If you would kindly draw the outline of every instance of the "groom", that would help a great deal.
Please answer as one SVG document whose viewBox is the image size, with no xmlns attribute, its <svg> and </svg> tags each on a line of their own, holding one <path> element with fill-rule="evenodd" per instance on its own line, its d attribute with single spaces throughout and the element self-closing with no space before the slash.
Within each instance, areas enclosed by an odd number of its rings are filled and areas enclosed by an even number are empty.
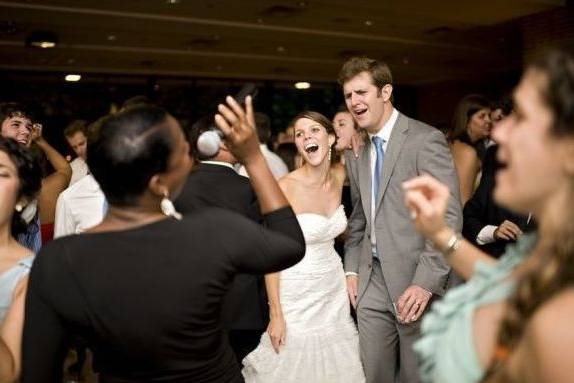
<svg viewBox="0 0 574 383">
<path fill-rule="evenodd" d="M 366 58 L 351 58 L 343 66 L 339 75 L 339 82 L 342 86 L 347 107 L 360 127 L 367 131 L 370 139 L 356 158 L 349 151 L 346 163 L 353 203 L 353 210 L 348 225 L 348 235 L 345 245 L 345 268 L 350 299 L 357 312 L 361 357 L 368 383 L 394 383 L 396 378 L 402 383 L 418 382 L 418 365 L 412 346 L 419 334 L 420 319 L 433 296 L 443 296 L 451 272 L 440 254 L 415 231 L 409 212 L 403 201 L 403 182 L 426 172 L 449 186 L 452 194 L 447 214 L 448 224 L 457 231 L 461 229 L 462 221 L 458 181 L 449 148 L 443 134 L 439 130 L 399 113 L 392 105 L 392 78 L 390 70 L 385 63 Z"/>
</svg>

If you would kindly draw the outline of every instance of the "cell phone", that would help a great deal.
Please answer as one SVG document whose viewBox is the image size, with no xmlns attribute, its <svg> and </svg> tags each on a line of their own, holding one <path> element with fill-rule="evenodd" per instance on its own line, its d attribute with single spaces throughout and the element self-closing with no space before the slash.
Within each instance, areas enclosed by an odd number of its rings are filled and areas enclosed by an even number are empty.
<svg viewBox="0 0 574 383">
<path fill-rule="evenodd" d="M 253 99 L 254 99 L 258 92 L 257 86 L 253 83 L 247 83 L 243 85 L 243 86 L 234 98 L 239 105 L 244 105 L 246 97 L 250 95 Z"/>
</svg>

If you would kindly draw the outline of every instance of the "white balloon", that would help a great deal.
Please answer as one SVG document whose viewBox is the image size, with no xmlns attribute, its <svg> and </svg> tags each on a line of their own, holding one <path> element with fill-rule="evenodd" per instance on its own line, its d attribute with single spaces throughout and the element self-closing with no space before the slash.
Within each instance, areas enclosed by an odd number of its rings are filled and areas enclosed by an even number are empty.
<svg viewBox="0 0 574 383">
<path fill-rule="evenodd" d="M 201 154 L 207 157 L 212 157 L 216 155 L 219 151 L 221 142 L 222 134 L 219 130 L 212 130 L 201 133 L 198 138 L 197 143 L 197 148 Z"/>
</svg>

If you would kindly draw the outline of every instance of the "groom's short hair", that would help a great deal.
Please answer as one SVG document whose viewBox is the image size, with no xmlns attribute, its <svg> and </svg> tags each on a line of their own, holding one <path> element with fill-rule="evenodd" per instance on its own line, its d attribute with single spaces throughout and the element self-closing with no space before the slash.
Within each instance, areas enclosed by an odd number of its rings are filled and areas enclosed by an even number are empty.
<svg viewBox="0 0 574 383">
<path fill-rule="evenodd" d="M 379 89 L 388 84 L 392 84 L 392 77 L 391 70 L 385 62 L 365 57 L 352 57 L 345 62 L 339 74 L 338 79 L 339 84 L 342 86 L 351 79 L 363 72 L 368 72 L 371 76 L 373 80 L 373 84 Z"/>
</svg>

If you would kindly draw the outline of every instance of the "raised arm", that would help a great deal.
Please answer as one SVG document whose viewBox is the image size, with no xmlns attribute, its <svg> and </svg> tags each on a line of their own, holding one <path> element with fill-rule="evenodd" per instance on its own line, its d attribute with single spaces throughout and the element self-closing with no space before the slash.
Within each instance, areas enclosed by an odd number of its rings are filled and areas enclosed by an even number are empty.
<svg viewBox="0 0 574 383">
<path fill-rule="evenodd" d="M 56 202 L 59 195 L 62 191 L 68 187 L 72 175 L 72 171 L 70 166 L 63 156 L 44 139 L 41 133 L 41 128 L 35 123 L 32 133 L 32 138 L 35 143 L 44 153 L 55 171 L 51 174 L 42 180 L 42 187 L 38 198 L 40 215 L 41 222 L 51 223 L 54 219 Z"/>
</svg>

